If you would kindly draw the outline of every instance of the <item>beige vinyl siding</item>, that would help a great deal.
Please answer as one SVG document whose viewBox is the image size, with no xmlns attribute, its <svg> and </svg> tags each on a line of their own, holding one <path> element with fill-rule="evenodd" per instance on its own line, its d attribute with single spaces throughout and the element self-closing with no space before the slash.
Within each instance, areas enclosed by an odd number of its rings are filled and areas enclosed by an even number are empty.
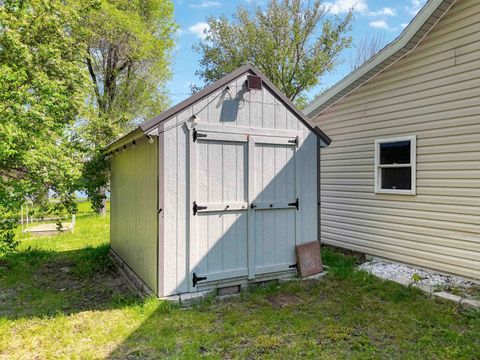
<svg viewBox="0 0 480 360">
<path fill-rule="evenodd" d="M 321 152 L 322 228 L 322 242 L 408 263 L 479 279 L 480 275 L 480 20 L 480 2 L 475 0 L 458 1 L 446 14 L 414 51 L 313 119 L 332 139 L 332 144 Z M 417 135 L 416 177 L 417 181 L 417 196 L 374 194 L 374 159 L 375 139 L 406 136 Z"/>
<path fill-rule="evenodd" d="M 158 171 L 158 145 L 155 137 L 154 143 L 150 144 L 146 139 L 137 140 L 135 148 L 129 147 L 127 151 L 120 151 L 111 158 L 111 247 L 154 292 L 158 293 L 157 282 L 157 232 L 158 221 L 157 217 Z"/>
</svg>

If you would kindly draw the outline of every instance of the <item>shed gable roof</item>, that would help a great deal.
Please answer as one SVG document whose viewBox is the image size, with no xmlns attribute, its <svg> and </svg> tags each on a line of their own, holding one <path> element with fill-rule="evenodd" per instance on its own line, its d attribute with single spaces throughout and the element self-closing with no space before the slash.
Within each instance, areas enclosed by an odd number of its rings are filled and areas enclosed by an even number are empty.
<svg viewBox="0 0 480 360">
<path fill-rule="evenodd" d="M 399 36 L 376 55 L 348 75 L 315 99 L 304 109 L 304 113 L 311 119 L 333 105 L 348 95 L 366 82 L 382 72 L 397 61 L 402 58 L 416 48 L 420 43 L 457 0 L 430 0 L 426 4 Z"/>
<path fill-rule="evenodd" d="M 166 110 L 150 120 L 143 123 L 131 132 L 108 145 L 104 152 L 112 151 L 128 142 L 145 135 L 162 123 L 168 120 L 188 107 L 213 93 L 244 74 L 249 73 L 259 76 L 264 84 L 297 118 L 300 121 L 319 137 L 326 145 L 330 144 L 331 139 L 287 98 L 265 75 L 252 64 L 249 63 L 239 68 L 174 106 Z"/>
</svg>

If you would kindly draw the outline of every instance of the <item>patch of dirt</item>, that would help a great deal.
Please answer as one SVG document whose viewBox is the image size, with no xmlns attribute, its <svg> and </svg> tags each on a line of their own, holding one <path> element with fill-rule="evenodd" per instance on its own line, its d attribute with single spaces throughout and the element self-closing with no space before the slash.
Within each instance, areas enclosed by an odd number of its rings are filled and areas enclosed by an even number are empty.
<svg viewBox="0 0 480 360">
<path fill-rule="evenodd" d="M 277 309 L 299 304 L 303 302 L 301 298 L 296 295 L 283 293 L 284 294 L 278 294 L 272 295 L 267 297 L 268 302 L 275 308 Z"/>
<path fill-rule="evenodd" d="M 71 270 L 76 264 L 67 260 L 61 260 L 47 263 L 37 271 L 34 276 L 38 283 L 42 288 L 56 291 L 64 292 L 72 295 L 72 304 L 65 310 L 74 309 L 96 309 L 101 308 L 111 302 L 112 298 L 115 294 L 122 295 L 130 295 L 131 291 L 128 285 L 116 268 L 106 268 L 101 271 L 97 272 L 92 276 L 87 278 L 81 278 L 74 274 Z"/>
<path fill-rule="evenodd" d="M 125 280 L 115 267 L 106 267 L 87 277 L 81 277 L 75 274 L 73 270 L 77 264 L 73 260 L 57 258 L 46 262 L 37 269 L 32 275 L 33 281 L 32 285 L 24 285 L 20 284 L 13 289 L 0 289 L 0 316 L 9 316 L 19 311 L 18 315 L 24 314 L 37 315 L 37 311 L 44 311 L 40 308 L 30 306 L 31 296 L 30 287 L 44 291 L 48 291 L 63 294 L 64 300 L 60 310 L 66 313 L 70 313 L 88 310 L 101 310 L 115 306 L 112 302 L 123 297 L 135 296 Z M 19 301 L 19 294 L 26 290 L 24 297 Z"/>
</svg>

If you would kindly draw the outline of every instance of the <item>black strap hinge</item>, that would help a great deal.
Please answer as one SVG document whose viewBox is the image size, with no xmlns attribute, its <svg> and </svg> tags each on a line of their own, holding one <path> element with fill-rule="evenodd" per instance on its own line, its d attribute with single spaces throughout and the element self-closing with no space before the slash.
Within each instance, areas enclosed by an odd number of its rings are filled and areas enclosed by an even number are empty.
<svg viewBox="0 0 480 360">
<path fill-rule="evenodd" d="M 196 287 L 197 283 L 201 281 L 207 280 L 207 277 L 201 277 L 197 276 L 195 272 L 194 272 L 192 277 L 192 281 L 193 287 Z"/>
<path fill-rule="evenodd" d="M 288 204 L 290 206 L 295 206 L 297 211 L 298 209 L 299 211 L 299 200 L 300 199 L 296 198 L 296 201 Z"/>
<path fill-rule="evenodd" d="M 207 137 L 207 134 L 203 134 L 199 133 L 198 132 L 195 128 L 193 131 L 193 142 L 196 142 L 198 138 L 203 138 Z"/>
<path fill-rule="evenodd" d="M 193 215 L 195 216 L 199 210 L 203 210 L 207 209 L 207 206 L 199 206 L 196 202 L 195 200 L 193 203 L 193 208 L 192 206 L 193 211 Z"/>
<path fill-rule="evenodd" d="M 298 266 L 296 262 L 295 264 L 289 265 L 289 268 L 293 268 L 298 269 Z"/>
</svg>

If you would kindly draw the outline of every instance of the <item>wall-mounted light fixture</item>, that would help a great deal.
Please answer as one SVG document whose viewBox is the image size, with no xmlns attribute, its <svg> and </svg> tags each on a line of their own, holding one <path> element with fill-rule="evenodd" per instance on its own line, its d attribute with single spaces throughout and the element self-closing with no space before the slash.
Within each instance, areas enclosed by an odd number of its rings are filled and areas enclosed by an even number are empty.
<svg viewBox="0 0 480 360">
<path fill-rule="evenodd" d="M 198 124 L 198 119 L 195 114 L 190 117 L 191 127 L 193 127 Z"/>
</svg>

